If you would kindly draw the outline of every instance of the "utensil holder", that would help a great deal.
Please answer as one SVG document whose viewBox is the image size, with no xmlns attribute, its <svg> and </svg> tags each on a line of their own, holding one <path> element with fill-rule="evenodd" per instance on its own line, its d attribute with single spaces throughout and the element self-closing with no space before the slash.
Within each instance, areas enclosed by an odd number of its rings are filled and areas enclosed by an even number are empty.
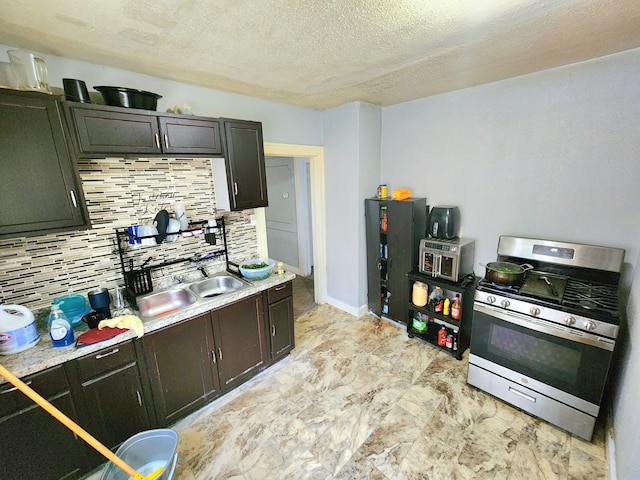
<svg viewBox="0 0 640 480">
<path fill-rule="evenodd" d="M 132 291 L 135 295 L 139 295 L 149 293 L 153 290 L 151 271 L 150 267 L 137 270 L 129 271 L 125 273 L 126 287 Z"/>
</svg>

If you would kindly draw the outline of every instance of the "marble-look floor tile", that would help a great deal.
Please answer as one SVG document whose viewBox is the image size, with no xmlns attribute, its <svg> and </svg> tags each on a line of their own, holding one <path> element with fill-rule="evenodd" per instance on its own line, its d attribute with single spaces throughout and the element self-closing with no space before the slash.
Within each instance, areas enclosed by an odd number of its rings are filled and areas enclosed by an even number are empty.
<svg viewBox="0 0 640 480">
<path fill-rule="evenodd" d="M 467 384 L 468 351 L 460 362 L 446 353 L 417 339 L 408 339 L 405 326 L 366 315 L 358 319 L 328 305 L 319 305 L 296 318 L 296 347 L 289 356 L 229 393 L 175 424 L 179 437 L 176 480 L 326 480 L 482 480 L 563 480 L 606 479 L 605 428 L 600 419 L 592 442 L 587 442 L 515 408 Z M 86 477 L 99 480 L 101 471 Z"/>
</svg>

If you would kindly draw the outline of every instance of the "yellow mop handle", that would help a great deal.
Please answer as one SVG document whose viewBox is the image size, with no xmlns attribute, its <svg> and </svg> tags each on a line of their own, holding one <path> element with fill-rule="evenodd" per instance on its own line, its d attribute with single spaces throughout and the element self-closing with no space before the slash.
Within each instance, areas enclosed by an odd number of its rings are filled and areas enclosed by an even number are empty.
<svg viewBox="0 0 640 480">
<path fill-rule="evenodd" d="M 160 474 L 164 467 L 159 468 L 146 477 L 139 473 L 133 468 L 114 454 L 114 453 L 102 444 L 90 434 L 44 398 L 32 389 L 0 364 L 0 375 L 7 379 L 7 380 L 50 414 L 64 425 L 83 439 L 92 447 L 136 480 L 152 480 Z"/>
</svg>

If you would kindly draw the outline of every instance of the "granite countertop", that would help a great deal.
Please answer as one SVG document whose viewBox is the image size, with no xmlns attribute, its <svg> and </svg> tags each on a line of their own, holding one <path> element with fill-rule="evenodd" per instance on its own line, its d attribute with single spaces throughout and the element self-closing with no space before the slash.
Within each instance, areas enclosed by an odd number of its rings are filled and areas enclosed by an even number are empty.
<svg viewBox="0 0 640 480">
<path fill-rule="evenodd" d="M 16 376 L 22 377 L 62 364 L 66 362 L 118 344 L 130 339 L 136 338 L 136 334 L 130 330 L 110 339 L 91 345 L 80 347 L 74 345 L 54 348 L 51 343 L 47 329 L 46 321 L 42 318 L 38 318 L 37 324 L 40 335 L 40 340 L 35 346 L 18 353 L 0 356 L 0 363 Z M 296 275 L 290 272 L 286 272 L 281 276 L 273 274 L 265 280 L 251 281 L 251 285 L 233 292 L 206 300 L 184 308 L 178 311 L 155 318 L 143 320 L 145 334 L 196 316 L 225 305 L 294 279 Z M 74 328 L 75 338 L 89 329 L 83 324 Z M 0 376 L 0 384 L 6 383 L 6 379 Z"/>
</svg>

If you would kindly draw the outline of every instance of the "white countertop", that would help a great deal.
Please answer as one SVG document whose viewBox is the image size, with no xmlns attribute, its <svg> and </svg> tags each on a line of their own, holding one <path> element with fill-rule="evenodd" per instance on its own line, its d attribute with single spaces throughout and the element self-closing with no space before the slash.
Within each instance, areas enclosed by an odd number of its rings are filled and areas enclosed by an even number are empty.
<svg viewBox="0 0 640 480">
<path fill-rule="evenodd" d="M 54 348 L 51 343 L 45 323 L 41 321 L 38 324 L 40 336 L 40 340 L 35 346 L 18 353 L 0 356 L 0 363 L 16 376 L 23 377 L 115 345 L 136 337 L 135 333 L 130 330 L 110 339 L 91 345 L 80 347 L 74 345 Z M 223 295 L 211 298 L 184 308 L 176 312 L 150 319 L 143 319 L 145 334 L 196 316 L 225 305 L 294 279 L 296 274 L 286 272 L 281 276 L 273 274 L 265 280 L 251 281 L 251 286 Z M 76 338 L 88 329 L 83 323 L 73 330 Z M 4 378 L 0 377 L 0 384 L 7 382 Z"/>
</svg>

